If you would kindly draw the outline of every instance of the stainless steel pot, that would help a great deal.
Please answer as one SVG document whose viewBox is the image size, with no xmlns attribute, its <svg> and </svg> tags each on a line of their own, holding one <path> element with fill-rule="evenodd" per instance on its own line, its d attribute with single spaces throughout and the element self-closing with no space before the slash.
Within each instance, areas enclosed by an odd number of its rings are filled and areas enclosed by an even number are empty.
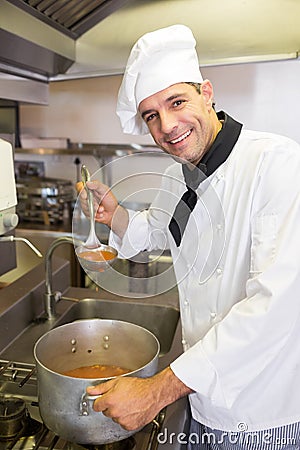
<svg viewBox="0 0 300 450">
<path fill-rule="evenodd" d="M 39 406 L 42 419 L 47 427 L 59 436 L 69 441 L 81 444 L 90 444 L 97 445 L 115 442 L 128 437 L 135 433 L 125 429 L 102 414 L 94 411 L 92 405 L 94 398 L 86 395 L 86 386 L 98 384 L 108 379 L 84 379 L 65 376 L 62 372 L 84 366 L 90 366 L 95 364 L 120 366 L 132 370 L 127 374 L 121 376 L 132 376 L 145 377 L 152 376 L 157 370 L 159 350 L 159 342 L 155 336 L 147 330 L 131 323 L 114 320 L 93 319 L 76 321 L 56 328 L 43 335 L 36 343 L 34 349 L 34 356 L 36 363 L 38 384 Z"/>
</svg>

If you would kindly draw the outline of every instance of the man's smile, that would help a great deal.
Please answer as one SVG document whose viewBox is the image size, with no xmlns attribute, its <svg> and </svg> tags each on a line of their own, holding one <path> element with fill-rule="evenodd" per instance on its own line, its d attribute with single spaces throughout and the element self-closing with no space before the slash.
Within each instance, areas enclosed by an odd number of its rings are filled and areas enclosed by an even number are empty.
<svg viewBox="0 0 300 450">
<path fill-rule="evenodd" d="M 185 139 L 191 134 L 192 130 L 191 129 L 189 130 L 175 139 L 171 140 L 169 140 L 169 143 L 174 144 L 176 144 L 184 140 Z"/>
</svg>

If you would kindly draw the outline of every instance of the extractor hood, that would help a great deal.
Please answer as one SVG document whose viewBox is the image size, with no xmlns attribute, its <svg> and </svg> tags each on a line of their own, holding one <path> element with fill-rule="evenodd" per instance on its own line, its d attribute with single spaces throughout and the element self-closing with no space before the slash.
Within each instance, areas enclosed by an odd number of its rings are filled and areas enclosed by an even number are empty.
<svg viewBox="0 0 300 450">
<path fill-rule="evenodd" d="M 76 60 L 76 40 L 82 35 L 115 11 L 131 0 L 0 0 L 0 72 L 48 82 L 49 78 L 66 72 Z"/>
</svg>

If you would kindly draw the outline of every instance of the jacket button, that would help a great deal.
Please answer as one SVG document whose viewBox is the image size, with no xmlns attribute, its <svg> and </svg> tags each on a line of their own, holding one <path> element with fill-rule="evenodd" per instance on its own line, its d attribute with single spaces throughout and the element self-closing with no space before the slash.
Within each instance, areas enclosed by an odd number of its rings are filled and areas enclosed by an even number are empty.
<svg viewBox="0 0 300 450">
<path fill-rule="evenodd" d="M 215 312 L 211 312 L 210 315 L 212 319 L 215 319 L 217 315 L 217 313 Z"/>
<path fill-rule="evenodd" d="M 221 275 L 223 272 L 222 268 L 218 267 L 216 270 L 216 273 L 219 275 Z"/>
</svg>

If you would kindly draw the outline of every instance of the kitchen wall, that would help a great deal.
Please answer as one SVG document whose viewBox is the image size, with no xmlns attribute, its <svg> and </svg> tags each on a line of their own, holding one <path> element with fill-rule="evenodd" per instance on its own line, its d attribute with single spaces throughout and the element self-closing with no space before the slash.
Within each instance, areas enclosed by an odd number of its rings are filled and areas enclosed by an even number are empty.
<svg viewBox="0 0 300 450">
<path fill-rule="evenodd" d="M 300 61 L 274 62 L 202 68 L 203 76 L 210 79 L 214 83 L 217 108 L 224 109 L 245 123 L 246 128 L 257 129 L 281 133 L 300 141 L 300 129 L 296 125 L 296 112 L 300 99 L 299 81 L 300 77 Z M 74 142 L 127 143 L 133 142 L 144 143 L 152 143 L 151 137 L 134 137 L 123 135 L 115 111 L 116 97 L 121 80 L 120 76 L 106 77 L 54 82 L 50 83 L 49 106 L 35 106 L 25 105 L 21 107 L 21 132 L 46 137 L 68 137 Z"/>
<path fill-rule="evenodd" d="M 300 73 L 300 63 L 296 61 L 273 62 L 213 67 L 207 67 L 202 70 L 204 78 L 208 78 L 214 83 L 215 91 L 216 109 L 223 109 L 244 123 L 245 128 L 268 131 L 286 135 L 300 142 L 300 128 L 296 122 L 297 110 L 300 103 L 300 91 L 299 87 Z M 73 142 L 100 143 L 129 143 L 152 144 L 152 140 L 150 136 L 138 137 L 123 135 L 115 110 L 118 89 L 122 78 L 118 76 L 104 77 L 54 82 L 50 83 L 49 106 L 39 106 L 25 105 L 21 106 L 21 134 L 28 134 L 41 137 L 67 137 Z M 74 179 L 76 171 L 73 156 L 43 156 L 47 167 L 47 175 L 65 178 Z M 164 159 L 160 159 L 158 164 L 155 158 L 148 161 L 147 169 L 164 169 L 167 163 Z M 100 163 L 91 156 L 85 156 L 83 161 L 91 167 L 98 167 Z M 26 159 L 28 155 L 17 155 L 17 159 Z M 126 171 L 126 161 L 124 161 L 122 170 Z M 37 155 L 30 155 L 30 158 L 37 159 Z"/>
</svg>

